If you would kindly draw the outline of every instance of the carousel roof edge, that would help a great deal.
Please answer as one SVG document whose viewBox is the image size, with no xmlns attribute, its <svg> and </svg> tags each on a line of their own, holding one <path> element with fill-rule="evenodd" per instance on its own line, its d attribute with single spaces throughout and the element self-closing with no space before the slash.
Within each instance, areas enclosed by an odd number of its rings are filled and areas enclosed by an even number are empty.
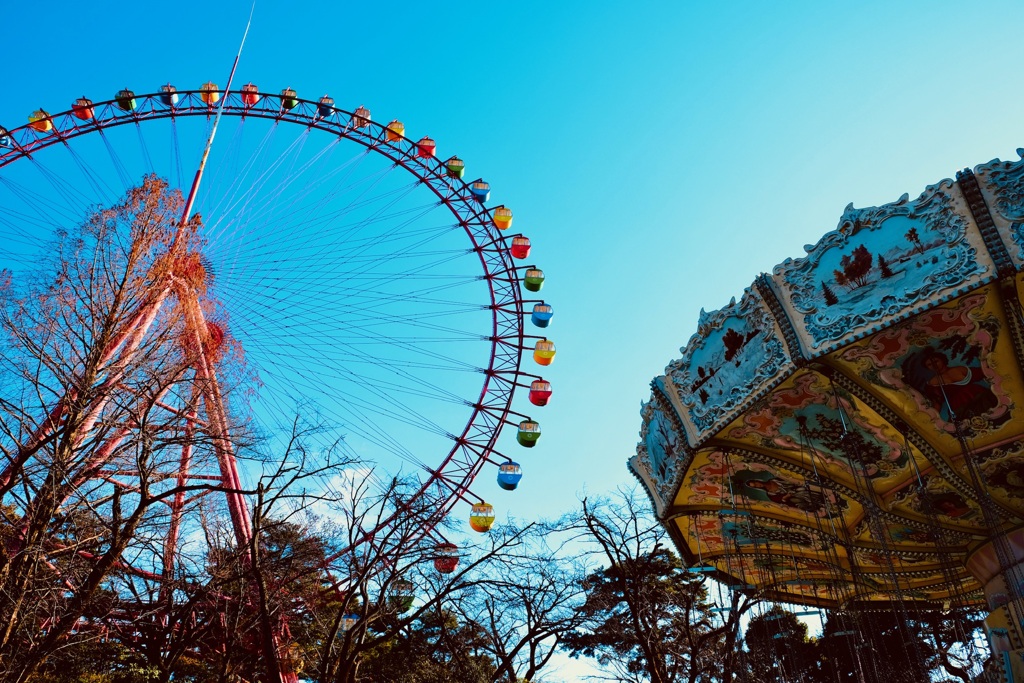
<svg viewBox="0 0 1024 683">
<path fill-rule="evenodd" d="M 722 309 L 700 312 L 697 329 L 679 354 L 652 383 L 651 401 L 641 404 L 642 422 L 636 456 L 629 460 L 629 468 L 645 486 L 659 515 L 673 502 L 688 463 L 699 448 L 753 404 L 806 365 L 841 348 L 1001 278 L 1024 271 L 1024 148 L 1017 148 L 1018 161 L 991 160 L 926 187 L 915 200 L 906 194 L 890 204 L 858 209 L 848 204 L 834 229 L 806 247 L 804 256 L 788 259 L 760 277 Z"/>
</svg>

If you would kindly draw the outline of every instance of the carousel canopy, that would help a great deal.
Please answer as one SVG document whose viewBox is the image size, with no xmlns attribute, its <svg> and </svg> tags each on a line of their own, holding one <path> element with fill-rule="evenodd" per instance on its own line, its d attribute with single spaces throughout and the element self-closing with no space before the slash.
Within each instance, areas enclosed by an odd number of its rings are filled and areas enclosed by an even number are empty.
<svg viewBox="0 0 1024 683">
<path fill-rule="evenodd" d="M 918 198 L 870 208 L 847 207 L 837 228 L 806 249 L 806 256 L 785 260 L 721 310 L 701 313 L 696 333 L 652 385 L 651 400 L 642 405 L 641 441 L 628 466 L 647 488 L 656 510 L 688 564 L 705 567 L 736 587 L 752 586 L 771 599 L 830 607 L 899 601 L 929 605 L 982 604 L 986 577 L 999 570 L 992 537 L 1017 547 L 1024 536 L 1024 332 L 1021 301 L 1024 264 L 1024 149 L 1018 162 L 993 161 L 926 188 Z"/>
</svg>

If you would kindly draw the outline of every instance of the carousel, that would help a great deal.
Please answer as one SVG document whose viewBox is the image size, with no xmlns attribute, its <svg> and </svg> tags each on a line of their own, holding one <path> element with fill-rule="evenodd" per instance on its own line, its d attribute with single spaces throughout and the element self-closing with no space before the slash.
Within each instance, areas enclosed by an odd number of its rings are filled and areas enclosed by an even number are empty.
<svg viewBox="0 0 1024 683">
<path fill-rule="evenodd" d="M 807 254 L 776 266 L 720 311 L 701 312 L 696 333 L 652 385 L 651 399 L 642 405 L 641 440 L 628 466 L 648 490 L 655 509 L 691 571 L 708 572 L 734 589 L 775 601 L 838 611 L 984 609 L 991 665 L 1005 681 L 1024 681 L 1024 320 L 1024 148 L 1017 162 L 992 161 L 926 188 L 921 195 L 878 207 L 845 209 L 837 228 L 806 249 Z"/>
</svg>

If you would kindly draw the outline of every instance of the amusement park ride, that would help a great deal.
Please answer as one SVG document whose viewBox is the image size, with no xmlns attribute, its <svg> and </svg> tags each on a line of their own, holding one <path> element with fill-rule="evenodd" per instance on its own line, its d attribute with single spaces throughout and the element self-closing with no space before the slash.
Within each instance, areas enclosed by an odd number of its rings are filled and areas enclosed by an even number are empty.
<svg viewBox="0 0 1024 683">
<path fill-rule="evenodd" d="M 515 490 L 523 474 L 520 465 L 500 452 L 499 436 L 506 425 L 514 425 L 519 445 L 532 449 L 542 433 L 538 422 L 512 409 L 516 388 L 524 387 L 533 406 L 546 406 L 552 394 L 550 382 L 521 368 L 525 350 L 540 367 L 550 365 L 556 353 L 553 341 L 527 332 L 526 318 L 543 331 L 554 316 L 551 304 L 523 296 L 541 290 L 545 275 L 538 267 L 516 265 L 531 254 L 531 241 L 524 235 L 506 236 L 514 216 L 506 206 L 489 207 L 490 187 L 484 180 L 465 181 L 466 164 L 455 155 L 442 161 L 431 137 L 409 138 L 402 122 L 375 123 L 368 109 L 339 110 L 331 97 L 303 100 L 290 88 L 270 94 L 250 83 L 232 91 L 230 79 L 225 90 L 210 82 L 191 92 L 165 85 L 149 95 L 124 89 L 108 101 L 76 100 L 69 110 L 56 114 L 35 110 L 26 126 L 0 131 L 0 229 L 5 233 L 2 261 L 14 280 L 30 271 L 37 253 L 94 207 L 107 205 L 150 173 L 164 177 L 186 197 L 184 212 L 148 277 L 148 293 L 125 325 L 100 349 L 105 370 L 85 412 L 87 421 L 101 421 L 111 403 L 126 400 L 122 373 L 169 315 L 182 319 L 182 343 L 191 349 L 190 391 L 178 389 L 157 398 L 166 411 L 187 416 L 188 428 L 214 445 L 209 468 L 197 466 L 189 439 L 181 446 L 179 466 L 165 478 L 165 486 L 199 481 L 223 486 L 236 542 L 241 548 L 251 540 L 252 524 L 230 416 L 251 411 L 255 422 L 286 422 L 300 404 L 339 424 L 354 452 L 372 459 L 400 458 L 420 471 L 418 490 L 405 504 L 432 510 L 420 533 L 437 547 L 432 562 L 439 572 L 455 571 L 459 550 L 436 527 L 460 501 L 470 505 L 470 527 L 486 533 L 494 522 L 494 508 L 470 489 L 475 477 L 487 465 L 495 466 L 500 489 Z M 77 389 L 70 385 L 38 417 L 29 435 L 11 446 L 16 455 L 2 473 L 6 505 L 29 505 L 16 494 L 13 479 L 30 476 L 38 444 L 57 432 Z M 104 426 L 90 465 L 97 493 L 126 473 L 118 449 L 136 425 Z M 123 567 L 154 580 L 172 580 L 191 502 L 184 493 L 171 500 L 160 569 Z M 258 378 L 250 394 L 237 401 L 223 393 L 217 366 L 223 339 L 228 335 L 244 349 L 246 365 Z M 221 155 L 202 176 L 220 119 L 234 124 Z M 203 147 L 185 142 L 188 130 L 207 144 L 194 179 L 186 173 Z M 394 518 L 362 531 L 367 542 Z M 193 206 L 202 211 L 202 220 L 192 219 Z"/>
<path fill-rule="evenodd" d="M 648 490 L 658 515 L 690 567 L 713 574 L 734 588 L 775 601 L 813 606 L 839 613 L 987 608 L 986 628 L 993 655 L 989 666 L 1007 681 L 1024 681 L 1024 337 L 1024 149 L 1018 162 L 993 161 L 928 187 L 920 197 L 864 209 L 847 208 L 838 225 L 800 258 L 785 260 L 721 310 L 701 313 L 696 333 L 652 385 L 651 400 L 642 406 L 641 440 L 629 467 Z"/>
</svg>

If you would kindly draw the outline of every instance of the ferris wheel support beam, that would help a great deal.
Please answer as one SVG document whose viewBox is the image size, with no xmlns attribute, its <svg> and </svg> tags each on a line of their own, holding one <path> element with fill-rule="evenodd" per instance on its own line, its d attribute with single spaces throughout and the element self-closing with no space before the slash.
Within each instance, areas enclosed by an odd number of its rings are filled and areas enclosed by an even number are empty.
<svg viewBox="0 0 1024 683">
<path fill-rule="evenodd" d="M 221 471 L 222 484 L 229 489 L 225 493 L 238 547 L 244 553 L 254 542 L 252 522 L 246 501 L 241 492 L 241 484 L 222 395 L 213 365 L 212 351 L 205 342 L 207 323 L 194 291 L 182 286 L 178 292 L 179 302 L 184 310 L 188 337 L 195 351 L 195 368 L 199 382 L 197 389 L 202 395 L 208 418 L 208 430 Z M 291 670 L 286 654 L 291 634 L 286 621 L 277 616 L 269 626 L 267 646 L 274 651 L 267 654 L 271 677 L 282 683 L 298 683 L 297 675 Z M 258 578 L 253 577 L 250 593 L 257 599 L 256 605 L 264 604 L 264 587 Z M 184 503 L 184 493 L 180 491 L 181 501 L 176 494 L 172 512 L 179 524 Z M 182 451 L 182 467 L 187 469 L 190 451 Z M 173 571 L 173 565 L 167 569 L 168 555 L 165 548 L 164 576 Z M 187 477 L 187 471 L 183 471 L 178 478 Z"/>
<path fill-rule="evenodd" d="M 87 410 L 81 424 L 77 429 L 71 445 L 72 450 L 78 449 L 92 429 L 132 360 L 169 290 L 165 288 L 152 302 L 143 305 L 125 328 L 114 336 L 100 360 L 101 367 L 112 358 L 120 347 L 122 351 L 112 367 L 111 374 L 97 387 L 95 401 Z M 0 497 L 9 490 L 15 471 L 24 465 L 30 457 L 63 420 L 68 407 L 80 394 L 78 387 L 73 386 L 68 388 L 64 396 L 30 440 L 27 447 L 20 449 L 17 460 L 10 464 L 0 476 Z M 97 474 L 130 430 L 130 427 L 123 427 L 90 456 L 84 469 L 70 484 L 56 502 L 58 506 L 63 505 L 72 490 Z M 15 535 L 10 544 L 11 550 L 16 551 L 20 549 L 31 522 L 34 503 L 29 506 L 17 525 Z M 169 384 L 162 389 L 158 398 L 163 397 L 169 389 Z M 59 486 L 59 482 L 53 483 L 48 482 L 45 486 Z"/>
<path fill-rule="evenodd" d="M 176 481 L 178 489 L 171 504 L 171 517 L 167 537 L 164 544 L 163 567 L 163 581 L 160 592 L 160 602 L 169 605 L 171 593 L 177 544 L 185 500 L 185 492 L 184 487 L 187 483 L 192 457 L 193 440 L 196 429 L 195 419 L 197 412 L 195 408 L 197 398 L 193 392 L 193 399 L 190 403 L 191 407 L 186 420 L 185 435 L 181 450 L 179 469 Z"/>
<path fill-rule="evenodd" d="M 230 89 L 251 23 L 252 15 L 255 4 L 254 0 L 245 30 L 231 68 L 226 86 L 218 108 L 217 114 L 214 121 L 188 195 L 184 207 L 183 212 L 175 242 L 176 245 L 183 234 L 187 223 L 190 217 L 198 189 L 200 185 L 205 168 L 224 109 Z"/>
<path fill-rule="evenodd" d="M 90 480 L 98 477 L 103 478 L 102 469 L 110 460 L 114 452 L 130 432 L 132 427 L 138 425 L 129 425 L 121 427 L 111 436 L 89 457 L 87 462 L 78 474 L 65 486 L 63 495 L 56 502 L 58 506 L 62 506 L 74 490 L 82 486 Z M 30 525 L 33 512 L 31 505 L 17 525 L 15 534 L 9 545 L 9 549 L 15 551 L 19 550 Z M 87 432 L 82 432 L 75 441 L 74 448 L 79 448 Z M 170 383 L 161 390 L 158 398 L 164 397 L 170 388 Z M 140 401 L 140 406 L 145 402 Z"/>
<path fill-rule="evenodd" d="M 247 547 L 252 535 L 251 521 L 247 505 L 241 493 L 241 487 L 234 451 L 220 389 L 203 334 L 207 327 L 205 317 L 193 292 L 182 291 L 179 295 L 185 314 L 188 335 L 195 351 L 195 368 L 209 423 L 209 433 L 219 464 L 224 485 L 230 489 L 226 495 L 238 547 Z"/>
<path fill-rule="evenodd" d="M 108 343 L 98 362 L 99 367 L 106 365 L 124 344 L 120 357 L 113 367 L 114 371 L 99 387 L 97 403 L 92 407 L 79 433 L 84 435 L 91 429 L 109 397 L 109 390 L 119 383 L 123 373 L 152 323 L 162 302 L 169 290 L 165 290 L 153 301 L 143 303 L 123 328 Z M 17 456 L 0 473 L 0 497 L 12 488 L 14 473 L 25 464 L 62 422 L 69 406 L 80 397 L 81 389 L 73 385 L 66 388 L 64 395 L 25 443 L 19 447 Z"/>
</svg>

